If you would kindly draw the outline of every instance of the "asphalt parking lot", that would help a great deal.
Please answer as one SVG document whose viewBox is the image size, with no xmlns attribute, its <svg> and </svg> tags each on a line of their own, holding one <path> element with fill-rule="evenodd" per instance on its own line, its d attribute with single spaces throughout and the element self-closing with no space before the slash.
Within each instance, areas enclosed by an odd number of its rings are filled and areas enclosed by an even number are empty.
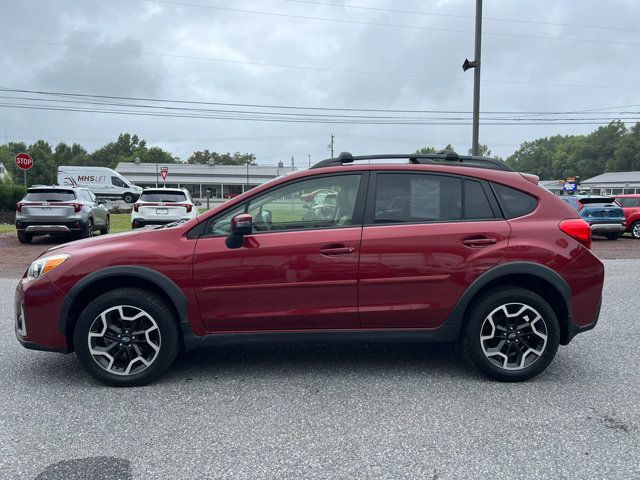
<svg viewBox="0 0 640 480">
<path fill-rule="evenodd" d="M 494 478 L 524 479 L 543 478 L 592 479 L 640 478 L 640 417 L 639 328 L 636 314 L 640 292 L 640 260 L 605 260 L 607 275 L 602 315 L 597 329 L 577 337 L 568 347 L 561 347 L 554 362 L 543 375 L 525 384 L 500 384 L 476 374 L 449 346 L 410 344 L 323 344 L 231 346 L 191 352 L 180 357 L 169 373 L 148 387 L 116 390 L 99 385 L 84 374 L 74 356 L 30 351 L 21 348 L 14 337 L 12 296 L 16 278 L 0 280 L 0 404 L 0 478 L 9 479 L 292 478 L 424 478 L 433 479 Z"/>
</svg>

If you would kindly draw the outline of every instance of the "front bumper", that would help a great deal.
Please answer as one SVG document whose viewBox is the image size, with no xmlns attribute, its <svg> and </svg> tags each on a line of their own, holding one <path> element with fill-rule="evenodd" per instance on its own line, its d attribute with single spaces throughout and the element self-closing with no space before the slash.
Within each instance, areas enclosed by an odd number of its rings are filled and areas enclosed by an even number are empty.
<svg viewBox="0 0 640 480">
<path fill-rule="evenodd" d="M 44 276 L 26 283 L 24 278 L 20 280 L 16 288 L 14 299 L 15 309 L 14 321 L 16 337 L 22 346 L 29 349 L 69 353 L 67 338 L 57 329 L 57 321 L 65 296 L 57 287 L 51 283 L 47 277 Z"/>
</svg>

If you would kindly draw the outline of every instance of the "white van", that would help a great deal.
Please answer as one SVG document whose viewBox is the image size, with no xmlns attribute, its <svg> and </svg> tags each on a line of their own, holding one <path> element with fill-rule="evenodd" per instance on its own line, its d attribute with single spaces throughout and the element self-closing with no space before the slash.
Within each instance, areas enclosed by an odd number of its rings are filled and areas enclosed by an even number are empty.
<svg viewBox="0 0 640 480">
<path fill-rule="evenodd" d="M 58 184 L 62 186 L 80 186 L 88 188 L 98 197 L 112 199 L 121 199 L 128 203 L 134 203 L 140 196 L 143 189 L 133 184 L 114 170 L 104 167 L 74 166 L 58 166 Z"/>
</svg>

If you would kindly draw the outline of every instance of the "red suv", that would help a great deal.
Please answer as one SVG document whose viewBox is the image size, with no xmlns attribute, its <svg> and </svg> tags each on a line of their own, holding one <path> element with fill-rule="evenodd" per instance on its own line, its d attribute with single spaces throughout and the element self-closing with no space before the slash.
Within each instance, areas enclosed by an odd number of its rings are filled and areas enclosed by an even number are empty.
<svg viewBox="0 0 640 480">
<path fill-rule="evenodd" d="M 347 152 L 307 170 L 273 180 L 191 220 L 152 229 L 86 239 L 54 247 L 35 260 L 18 284 L 15 297 L 17 338 L 30 349 L 75 352 L 81 364 L 96 379 L 114 386 L 142 385 L 166 371 L 180 350 L 239 341 L 295 339 L 387 339 L 458 342 L 465 357 L 483 372 L 501 381 L 527 380 L 543 371 L 554 357 L 559 344 L 566 345 L 577 333 L 594 328 L 599 314 L 604 275 L 603 264 L 591 253 L 590 227 L 573 208 L 537 184 L 537 177 L 513 172 L 501 161 L 446 152 L 432 155 L 381 155 L 354 157 Z M 320 190 L 336 191 L 335 214 L 329 218 L 310 217 L 304 207 L 309 193 Z M 388 159 L 384 164 L 355 164 L 357 160 Z"/>
<path fill-rule="evenodd" d="M 640 194 L 626 194 L 624 195 L 616 195 L 615 198 L 616 202 L 622 207 L 626 220 L 627 231 L 630 232 L 634 239 L 640 239 Z"/>
</svg>

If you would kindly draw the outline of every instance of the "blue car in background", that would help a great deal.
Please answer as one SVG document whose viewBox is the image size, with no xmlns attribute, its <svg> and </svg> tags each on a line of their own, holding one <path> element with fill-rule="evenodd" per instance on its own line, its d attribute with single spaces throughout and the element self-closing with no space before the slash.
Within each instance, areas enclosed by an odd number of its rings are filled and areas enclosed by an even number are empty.
<svg viewBox="0 0 640 480">
<path fill-rule="evenodd" d="M 626 219 L 622 208 L 616 203 L 614 198 L 602 196 L 591 196 L 574 195 L 570 196 L 561 196 L 560 198 L 575 208 L 586 222 L 590 224 L 592 235 L 599 235 L 611 240 L 617 240 L 626 230 Z"/>
</svg>

